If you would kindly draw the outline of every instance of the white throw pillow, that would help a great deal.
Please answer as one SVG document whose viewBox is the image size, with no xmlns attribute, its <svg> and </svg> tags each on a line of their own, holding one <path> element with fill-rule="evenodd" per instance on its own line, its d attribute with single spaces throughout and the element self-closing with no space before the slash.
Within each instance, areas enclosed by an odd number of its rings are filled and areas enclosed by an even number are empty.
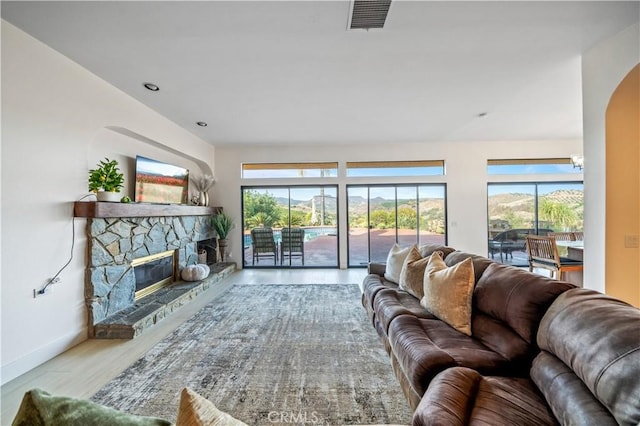
<svg viewBox="0 0 640 426">
<path fill-rule="evenodd" d="M 389 252 L 386 263 L 386 267 L 384 275 L 384 278 L 394 283 L 398 284 L 400 280 L 400 276 L 404 262 L 411 250 L 415 245 L 410 246 L 405 248 L 401 248 L 396 242 Z"/>
</svg>

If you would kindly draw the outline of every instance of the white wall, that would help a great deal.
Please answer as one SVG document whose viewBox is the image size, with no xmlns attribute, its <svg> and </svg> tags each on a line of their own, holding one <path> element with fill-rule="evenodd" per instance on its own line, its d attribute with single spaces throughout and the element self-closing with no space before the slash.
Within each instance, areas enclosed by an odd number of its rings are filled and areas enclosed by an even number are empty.
<svg viewBox="0 0 640 426">
<path fill-rule="evenodd" d="M 214 148 L 15 27 L 2 21 L 2 106 L 1 203 L 2 237 L 1 260 L 2 318 L 1 379 L 4 383 L 86 339 L 87 316 L 83 296 L 86 241 L 83 219 L 76 220 L 76 234 L 73 260 L 60 276 L 61 283 L 54 285 L 52 293 L 33 299 L 33 289 L 39 288 L 63 266 L 70 257 L 73 201 L 87 194 L 87 170 L 105 156 L 121 160 L 129 183 L 127 192 L 132 195 L 131 178 L 133 156 L 140 154 L 189 167 L 196 175 L 214 161 Z M 140 137 L 124 136 L 121 129 L 127 129 Z"/>
<path fill-rule="evenodd" d="M 348 183 L 385 183 L 387 179 L 366 179 L 346 178 L 344 174 L 335 179 L 241 179 L 241 163 L 246 162 L 276 162 L 339 161 L 342 168 L 347 161 L 401 160 L 445 160 L 447 175 L 438 177 L 406 178 L 396 182 L 443 182 L 447 184 L 448 244 L 458 249 L 480 254 L 487 253 L 487 184 L 489 178 L 486 172 L 487 159 L 538 158 L 568 157 L 573 154 L 582 152 L 581 140 L 544 141 L 496 142 L 450 142 L 417 144 L 353 145 L 327 146 L 310 145 L 298 146 L 257 146 L 238 148 L 217 146 L 215 170 L 218 179 L 213 192 L 214 204 L 223 206 L 227 212 L 234 216 L 239 225 L 241 219 L 241 206 L 240 185 L 310 184 L 330 183 L 339 185 L 339 195 L 340 235 L 346 235 L 346 193 L 345 188 Z M 239 226 L 230 236 L 230 249 L 236 262 L 241 265 L 241 231 Z M 491 176 L 492 182 L 542 180 L 540 175 Z M 543 179 L 553 181 L 582 180 L 581 174 L 565 175 L 547 175 Z M 347 264 L 346 238 L 340 240 L 340 267 L 345 268 Z"/>
<path fill-rule="evenodd" d="M 583 56 L 582 76 L 583 84 L 583 116 L 585 169 L 584 173 L 585 191 L 585 223 L 584 286 L 603 292 L 605 291 L 606 201 L 606 150 L 605 117 L 606 109 L 612 94 L 622 80 L 640 60 L 640 25 L 635 24 L 592 49 Z"/>
</svg>

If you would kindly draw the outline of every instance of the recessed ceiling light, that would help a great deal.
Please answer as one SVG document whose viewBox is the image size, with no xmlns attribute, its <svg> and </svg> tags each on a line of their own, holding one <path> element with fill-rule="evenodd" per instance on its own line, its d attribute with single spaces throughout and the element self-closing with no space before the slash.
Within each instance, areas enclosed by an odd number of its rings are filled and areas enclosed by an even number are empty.
<svg viewBox="0 0 640 426">
<path fill-rule="evenodd" d="M 159 86 L 156 85 L 152 83 L 150 83 L 146 82 L 148 83 L 143 83 L 143 86 L 147 89 L 151 91 L 160 91 Z"/>
<path fill-rule="evenodd" d="M 208 125 L 206 122 L 200 121 L 196 123 L 198 126 L 205 127 Z"/>
</svg>

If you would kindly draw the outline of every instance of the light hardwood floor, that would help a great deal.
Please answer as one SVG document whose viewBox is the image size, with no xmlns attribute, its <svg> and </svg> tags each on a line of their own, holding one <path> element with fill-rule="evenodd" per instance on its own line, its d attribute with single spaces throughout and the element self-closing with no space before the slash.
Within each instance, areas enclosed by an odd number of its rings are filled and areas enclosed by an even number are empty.
<svg viewBox="0 0 640 426">
<path fill-rule="evenodd" d="M 218 297 L 235 284 L 269 284 L 288 283 L 292 284 L 339 283 L 361 283 L 366 273 L 366 269 L 350 269 L 344 270 L 330 269 L 270 270 L 245 269 L 231 275 L 213 286 L 203 295 L 174 313 L 134 340 L 88 340 L 70 349 L 54 358 L 9 382 L 1 387 L 1 425 L 9 425 L 14 417 L 23 395 L 29 389 L 40 388 L 52 394 L 84 398 L 90 397 L 102 387 L 132 364 L 159 341 L 172 332 L 181 324 L 212 300 Z"/>
</svg>

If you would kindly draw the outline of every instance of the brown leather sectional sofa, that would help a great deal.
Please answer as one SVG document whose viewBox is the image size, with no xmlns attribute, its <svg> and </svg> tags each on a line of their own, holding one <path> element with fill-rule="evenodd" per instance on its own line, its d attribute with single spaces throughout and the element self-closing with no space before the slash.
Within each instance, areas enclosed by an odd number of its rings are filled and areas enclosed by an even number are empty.
<svg viewBox="0 0 640 426">
<path fill-rule="evenodd" d="M 390 357 L 392 368 L 410 405 L 415 410 L 413 425 L 464 425 L 468 424 L 521 425 L 573 424 L 577 425 L 640 424 L 640 310 L 591 290 L 579 289 L 568 283 L 554 280 L 513 267 L 499 264 L 483 257 L 457 251 L 447 247 L 422 246 L 423 255 L 441 249 L 446 265 L 452 266 L 471 256 L 473 262 L 476 282 L 473 295 L 472 335 L 468 336 L 454 329 L 427 311 L 415 297 L 384 278 L 384 264 L 372 264 L 362 287 L 362 302 Z"/>
</svg>

